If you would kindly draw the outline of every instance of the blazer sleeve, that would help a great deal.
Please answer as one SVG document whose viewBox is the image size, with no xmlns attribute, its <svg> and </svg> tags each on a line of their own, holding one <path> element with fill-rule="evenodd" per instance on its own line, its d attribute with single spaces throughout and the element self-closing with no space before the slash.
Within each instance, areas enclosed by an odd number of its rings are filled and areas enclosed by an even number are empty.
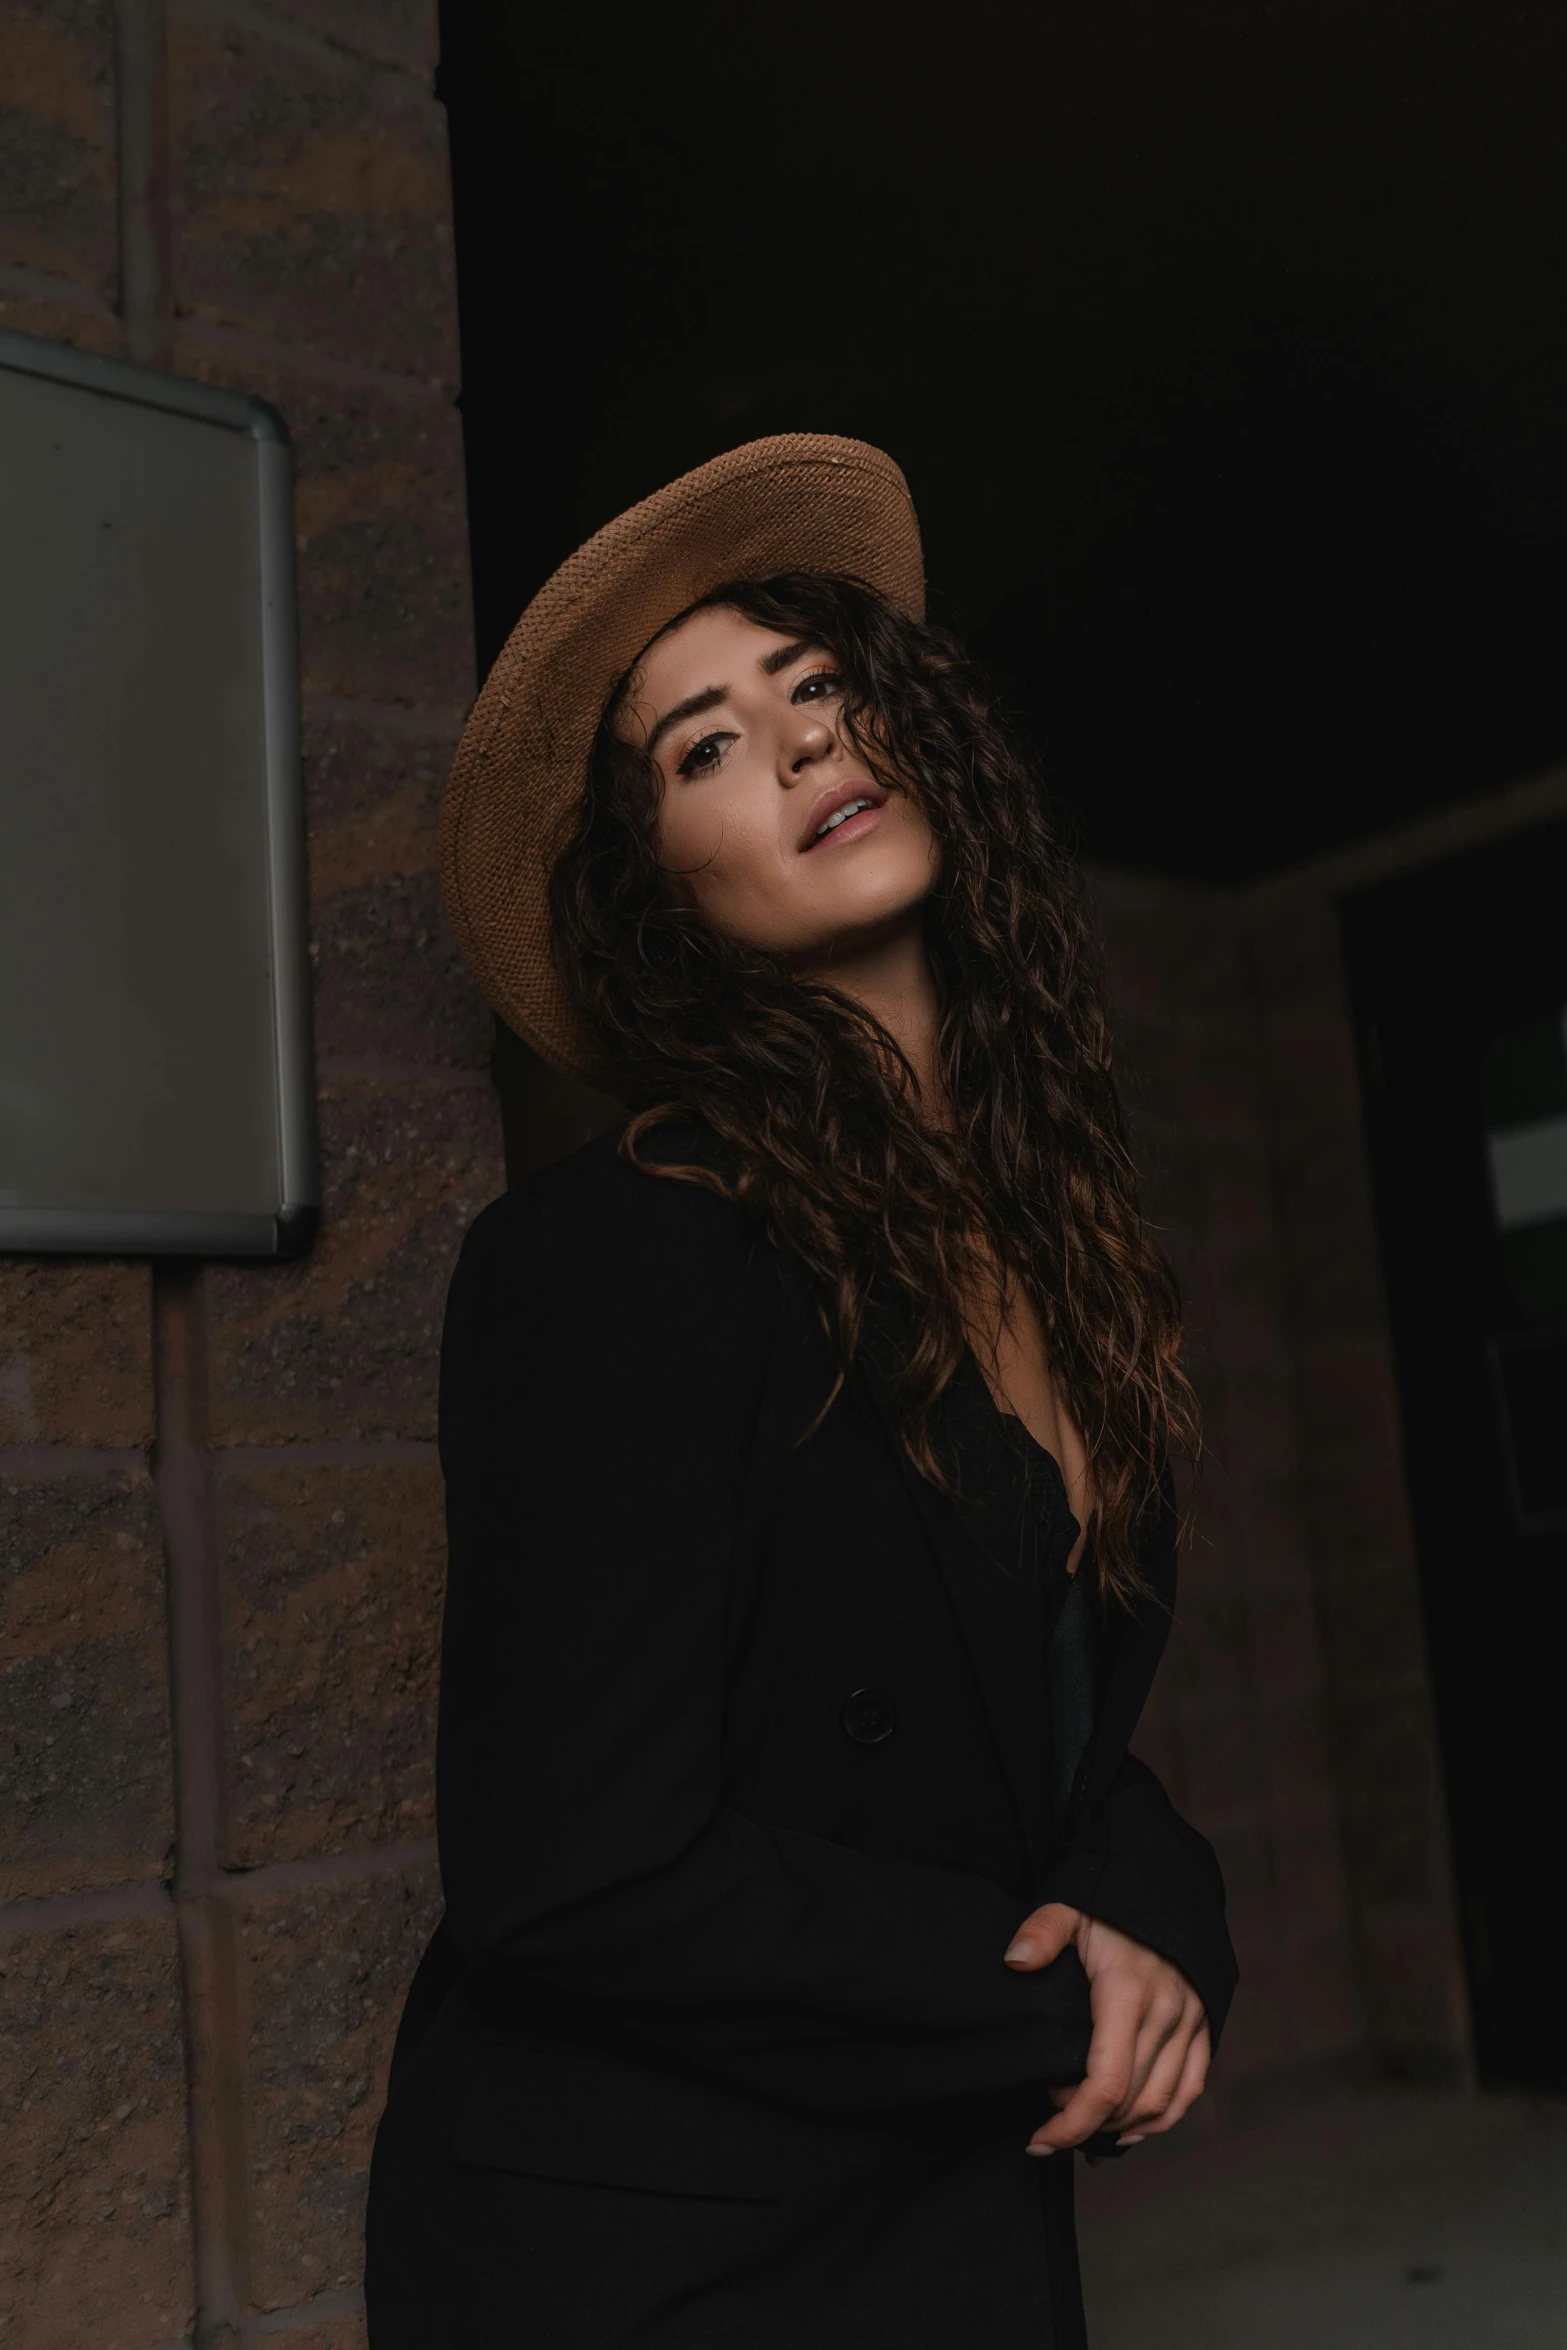
<svg viewBox="0 0 1567 2350">
<path fill-rule="evenodd" d="M 469 1967 L 587 2010 L 595 2027 L 807 2110 L 852 2111 L 1080 2080 L 1091 2036 L 1087 1984 L 1074 1952 L 1037 1976 L 1014 1976 L 1001 1956 L 1021 1917 L 1017 1900 L 983 1877 L 887 1859 L 761 1824 L 726 1806 L 723 1755 L 726 1626 L 747 1481 L 781 1303 L 776 1262 L 738 1210 L 693 1188 L 601 1164 L 589 1179 L 519 1188 L 481 1217 L 466 1243 L 452 1289 L 443 1354 L 442 1453 L 447 1475 L 450 1557 L 438 1747 L 439 1842 L 451 1932 Z"/>
<path fill-rule="evenodd" d="M 1208 1841 L 1176 1812 L 1154 1772 L 1128 1752 L 1088 1821 L 1045 1873 L 1044 1900 L 1068 1902 L 1153 1949 L 1180 1969 L 1202 2000 L 1215 2049 L 1238 1981 L 1238 1967 L 1226 1924 L 1224 1884 L 1217 1859 Z"/>
</svg>

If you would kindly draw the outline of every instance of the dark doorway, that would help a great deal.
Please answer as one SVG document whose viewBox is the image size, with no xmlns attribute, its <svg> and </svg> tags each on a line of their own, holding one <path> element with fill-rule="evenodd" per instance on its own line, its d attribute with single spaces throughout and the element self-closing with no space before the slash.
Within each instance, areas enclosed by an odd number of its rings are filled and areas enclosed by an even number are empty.
<svg viewBox="0 0 1567 2350">
<path fill-rule="evenodd" d="M 1341 912 L 1361 1055 L 1376 1202 L 1403 1411 L 1407 1463 L 1481 2072 L 1496 2081 L 1567 2091 L 1567 2010 L 1562 2006 L 1558 1900 L 1567 1793 L 1562 1657 L 1567 1653 L 1567 918 L 1567 824 L 1553 824 L 1360 893 Z"/>
</svg>

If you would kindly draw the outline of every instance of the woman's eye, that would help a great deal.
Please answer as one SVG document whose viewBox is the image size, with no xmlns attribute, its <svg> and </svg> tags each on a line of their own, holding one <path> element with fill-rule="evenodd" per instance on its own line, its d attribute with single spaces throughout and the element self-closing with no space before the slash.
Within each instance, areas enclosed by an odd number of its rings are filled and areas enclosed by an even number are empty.
<svg viewBox="0 0 1567 2350">
<path fill-rule="evenodd" d="M 835 670 L 823 669 L 809 674 L 797 682 L 791 696 L 792 702 L 799 703 L 826 698 L 829 694 L 841 688 L 842 682 L 841 674 Z"/>
<path fill-rule="evenodd" d="M 677 771 L 682 778 L 689 778 L 709 772 L 716 766 L 731 738 L 727 733 L 716 733 L 703 738 L 691 748 L 680 762 Z"/>
</svg>

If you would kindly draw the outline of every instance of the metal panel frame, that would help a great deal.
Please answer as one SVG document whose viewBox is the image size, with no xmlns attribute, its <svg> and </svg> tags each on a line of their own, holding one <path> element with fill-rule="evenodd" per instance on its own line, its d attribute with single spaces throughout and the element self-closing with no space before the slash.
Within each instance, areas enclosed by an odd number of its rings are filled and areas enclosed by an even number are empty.
<svg viewBox="0 0 1567 2350">
<path fill-rule="evenodd" d="M 36 1252 L 286 1257 L 301 1255 L 315 1234 L 319 1200 L 309 977 L 290 438 L 283 418 L 267 402 L 0 328 L 0 367 L 164 410 L 243 434 L 254 444 L 261 580 L 263 723 L 280 1204 L 276 1215 L 0 1207 L 0 1252 Z"/>
</svg>

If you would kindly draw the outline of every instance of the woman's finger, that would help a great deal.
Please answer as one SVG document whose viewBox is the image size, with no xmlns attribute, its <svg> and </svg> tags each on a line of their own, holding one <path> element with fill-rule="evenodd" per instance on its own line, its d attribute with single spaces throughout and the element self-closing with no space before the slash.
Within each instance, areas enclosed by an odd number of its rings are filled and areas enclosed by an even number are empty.
<svg viewBox="0 0 1567 2350">
<path fill-rule="evenodd" d="M 1178 2043 L 1183 2057 L 1188 2034 L 1181 2029 L 1187 2013 L 1187 2002 L 1181 1995 L 1156 1995 L 1150 1999 L 1139 2022 L 1126 2095 L 1121 2108 L 1111 2117 L 1108 2127 L 1130 2126 L 1131 2117 L 1145 2102 L 1147 2085 L 1156 2068 L 1164 2062 L 1173 2041 Z"/>
<path fill-rule="evenodd" d="M 1127 2096 L 1143 2002 L 1136 1982 L 1101 1983 L 1095 1987 L 1093 2032 L 1085 2077 L 1060 2112 L 1032 2137 L 1029 2152 L 1045 2155 L 1076 2144 L 1102 2129 Z"/>
<path fill-rule="evenodd" d="M 1155 2119 L 1136 2125 L 1134 2135 L 1138 2138 L 1164 2133 L 1176 2126 L 1203 2092 L 1211 2057 L 1211 2039 L 1205 2019 L 1186 2048 L 1180 2076 L 1164 2112 Z"/>
<path fill-rule="evenodd" d="M 1163 2119 L 1183 2079 L 1190 2054 L 1191 2036 L 1188 2030 L 1176 2030 L 1166 2037 L 1140 2081 L 1135 2084 L 1121 2111 L 1113 2117 L 1108 2126 L 1120 2132 L 1145 2132 Z"/>
<path fill-rule="evenodd" d="M 1050 1903 L 1038 1908 L 1023 1921 L 1004 1955 L 1005 1962 L 1016 1971 L 1035 1971 L 1053 1962 L 1070 1943 L 1082 1921 L 1082 1913 L 1063 1903 Z"/>
</svg>

